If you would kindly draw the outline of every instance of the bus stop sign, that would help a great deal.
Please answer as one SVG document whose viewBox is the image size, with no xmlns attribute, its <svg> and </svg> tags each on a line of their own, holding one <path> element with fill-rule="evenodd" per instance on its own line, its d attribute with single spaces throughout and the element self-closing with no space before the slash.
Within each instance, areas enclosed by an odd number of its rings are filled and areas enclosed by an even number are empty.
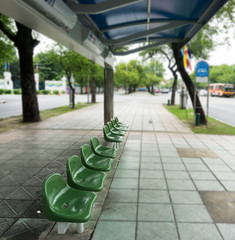
<svg viewBox="0 0 235 240">
<path fill-rule="evenodd" d="M 209 70 L 209 64 L 207 62 L 203 61 L 199 61 L 196 66 L 196 82 L 208 82 Z"/>
</svg>

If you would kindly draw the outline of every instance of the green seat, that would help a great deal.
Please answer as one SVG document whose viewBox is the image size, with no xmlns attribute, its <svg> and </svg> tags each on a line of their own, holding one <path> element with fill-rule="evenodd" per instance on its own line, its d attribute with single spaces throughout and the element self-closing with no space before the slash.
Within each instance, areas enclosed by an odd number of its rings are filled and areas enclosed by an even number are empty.
<svg viewBox="0 0 235 240">
<path fill-rule="evenodd" d="M 103 132 L 105 141 L 110 142 L 112 142 L 121 143 L 123 139 L 122 137 L 114 134 L 110 132 L 110 131 L 107 125 L 106 124 L 103 128 Z"/>
<path fill-rule="evenodd" d="M 123 126 L 128 128 L 128 124 L 121 123 L 118 119 L 117 117 L 114 117 L 115 122 L 120 126 Z"/>
<path fill-rule="evenodd" d="M 124 136 L 125 135 L 125 131 L 115 129 L 112 125 L 111 122 L 107 122 L 107 126 L 108 126 L 111 133 L 121 136 Z"/>
<path fill-rule="evenodd" d="M 111 122 L 114 128 L 118 130 L 126 131 L 128 128 L 129 127 L 119 126 L 112 118 Z"/>
<path fill-rule="evenodd" d="M 80 149 L 81 159 L 83 163 L 83 165 L 90 169 L 95 170 L 104 171 L 108 171 L 111 169 L 111 165 L 113 161 L 112 159 L 105 157 L 99 156 L 93 153 L 93 152 L 90 146 L 86 144 L 84 144 Z"/>
<path fill-rule="evenodd" d="M 76 223 L 82 223 L 82 224 L 78 231 L 83 232 L 83 223 L 88 221 L 91 215 L 91 211 L 94 203 L 97 197 L 95 193 L 91 192 L 83 191 L 72 188 L 66 184 L 65 180 L 61 175 L 57 173 L 53 173 L 46 178 L 43 183 L 42 188 L 42 193 L 43 211 L 45 216 L 48 220 L 61 222 L 62 225 L 58 224 L 58 233 L 65 233 L 69 223 L 73 222 Z"/>
<path fill-rule="evenodd" d="M 82 190 L 89 191 L 99 192 L 103 189 L 103 185 L 106 175 L 104 172 L 92 170 L 85 167 L 82 163 L 81 159 L 77 156 L 74 155 L 69 158 L 67 162 L 67 177 L 68 185 L 71 187 Z"/>
<path fill-rule="evenodd" d="M 115 159 L 116 155 L 117 150 L 113 148 L 108 147 L 101 145 L 99 140 L 97 139 L 99 138 L 93 137 L 90 139 L 91 147 L 94 153 L 100 156 L 111 158 Z"/>
</svg>

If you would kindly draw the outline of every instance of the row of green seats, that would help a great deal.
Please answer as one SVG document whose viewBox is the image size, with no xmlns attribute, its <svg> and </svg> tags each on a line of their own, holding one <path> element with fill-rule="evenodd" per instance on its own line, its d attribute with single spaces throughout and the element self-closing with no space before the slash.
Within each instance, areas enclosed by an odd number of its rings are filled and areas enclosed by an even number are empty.
<svg viewBox="0 0 235 240">
<path fill-rule="evenodd" d="M 42 194 L 43 210 L 45 217 L 49 220 L 58 222 L 58 233 L 63 234 L 65 233 L 70 223 L 77 223 L 77 232 L 81 234 L 84 230 L 84 223 L 90 219 L 92 207 L 97 197 L 94 192 L 98 192 L 102 190 L 104 181 L 106 177 L 106 173 L 103 171 L 109 171 L 113 160 L 116 156 L 116 149 L 111 148 L 101 145 L 97 137 L 93 137 L 90 139 L 91 147 L 85 143 L 80 149 L 81 157 L 75 156 L 69 157 L 67 161 L 67 184 L 61 175 L 57 173 L 54 173 L 50 175 L 44 180 L 42 188 Z"/>
<path fill-rule="evenodd" d="M 113 160 L 116 156 L 117 150 L 112 148 L 101 145 L 97 137 L 90 138 L 90 145 L 84 144 L 80 149 L 81 158 L 75 155 L 68 158 L 67 163 L 67 184 L 62 176 L 58 173 L 54 173 L 48 176 L 43 182 L 42 191 L 43 211 L 45 216 L 49 220 L 58 222 L 58 234 L 64 234 L 71 222 L 77 223 L 77 232 L 81 234 L 84 230 L 84 223 L 90 219 L 92 208 L 97 196 L 94 192 L 102 191 L 105 178 L 106 178 L 106 172 L 110 170 Z M 112 134 L 110 140 L 110 135 L 108 138 L 108 142 L 114 142 L 118 141 L 122 143 L 122 139 L 128 127 L 127 125 L 120 123 L 118 119 L 114 118 L 107 126 L 104 126 L 104 129 L 108 128 L 108 132 Z M 107 142 L 105 134 L 104 137 Z"/>
<path fill-rule="evenodd" d="M 113 119 L 109 122 L 103 127 L 103 131 L 104 139 L 108 142 L 112 143 L 116 143 L 116 147 L 118 143 L 122 143 L 123 139 L 123 137 L 125 134 L 128 128 L 128 125 L 120 122 L 116 116 L 114 119 Z"/>
</svg>

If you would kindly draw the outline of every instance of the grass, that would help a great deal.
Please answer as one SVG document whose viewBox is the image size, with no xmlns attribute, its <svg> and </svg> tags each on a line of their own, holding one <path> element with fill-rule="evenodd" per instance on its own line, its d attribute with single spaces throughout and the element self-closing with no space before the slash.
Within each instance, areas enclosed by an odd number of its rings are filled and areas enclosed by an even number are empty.
<svg viewBox="0 0 235 240">
<path fill-rule="evenodd" d="M 48 110 L 41 111 L 40 114 L 41 120 L 45 120 L 51 117 L 54 117 L 59 115 L 62 114 L 77 110 L 91 105 L 93 104 L 80 103 L 78 104 L 76 104 L 74 109 L 72 109 L 68 106 L 64 106 Z M 0 121 L 0 133 L 5 132 L 9 130 L 27 126 L 32 124 L 34 123 L 25 123 L 21 120 L 23 120 L 22 116 L 15 116 L 17 117 L 13 117 L 2 119 Z"/>
<path fill-rule="evenodd" d="M 165 108 L 177 117 L 191 129 L 194 133 L 201 134 L 209 134 L 228 135 L 235 135 L 235 127 L 226 124 L 214 119 L 210 117 L 208 117 L 208 124 L 207 126 L 203 125 L 199 126 L 195 126 L 195 121 L 193 109 L 188 109 L 188 111 L 179 108 L 179 105 L 170 106 L 166 105 L 165 104 Z"/>
</svg>

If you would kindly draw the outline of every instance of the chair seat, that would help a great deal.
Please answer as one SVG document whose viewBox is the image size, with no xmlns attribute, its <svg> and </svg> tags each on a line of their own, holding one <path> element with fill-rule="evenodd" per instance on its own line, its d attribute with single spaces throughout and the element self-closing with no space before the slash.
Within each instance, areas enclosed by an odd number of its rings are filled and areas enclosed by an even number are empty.
<svg viewBox="0 0 235 240">
<path fill-rule="evenodd" d="M 117 125 L 115 121 L 113 120 L 111 120 L 111 122 L 114 128 L 118 130 L 126 131 L 128 128 L 129 127 L 121 126 Z"/>
<path fill-rule="evenodd" d="M 91 147 L 92 149 L 95 154 L 103 157 L 113 158 L 113 160 L 116 156 L 117 150 L 113 148 L 104 146 L 100 144 L 100 142 L 98 138 L 97 137 L 93 137 L 90 139 Z"/>
<path fill-rule="evenodd" d="M 112 168 L 111 167 L 113 160 L 109 158 L 105 157 L 99 156 L 93 153 L 93 152 L 89 145 L 85 144 L 80 148 L 81 158 L 83 165 L 90 169 L 95 170 L 104 171 L 108 171 Z"/>
<path fill-rule="evenodd" d="M 109 148 L 104 146 L 99 146 L 96 148 L 96 152 L 94 152 L 98 155 L 106 157 L 115 158 L 116 156 L 116 154 L 117 150 L 113 148 Z"/>
<path fill-rule="evenodd" d="M 104 172 L 92 170 L 85 167 L 82 163 L 81 159 L 77 156 L 73 155 L 75 156 L 70 157 L 67 162 L 67 175 L 68 185 L 71 187 L 82 190 L 98 192 L 102 190 L 103 188 L 104 181 L 106 177 L 106 175 Z"/>
<path fill-rule="evenodd" d="M 87 167 L 91 169 L 104 171 L 108 171 L 112 168 L 111 167 L 113 160 L 109 158 L 103 157 L 93 154 L 89 156 L 87 160 Z"/>
<path fill-rule="evenodd" d="M 91 211 L 94 203 L 97 197 L 95 193 L 86 191 L 77 190 L 68 186 L 61 175 L 56 173 L 50 175 L 45 179 L 43 183 L 42 192 L 43 210 L 44 214 L 48 220 L 62 222 L 68 222 L 83 223 L 88 221 L 91 215 Z"/>
<path fill-rule="evenodd" d="M 112 124 L 110 123 L 112 122 L 108 122 L 107 125 L 108 126 L 111 133 L 117 135 L 121 136 L 125 136 L 125 131 L 119 130 L 114 128 Z"/>
<path fill-rule="evenodd" d="M 106 124 L 103 128 L 103 132 L 105 141 L 109 142 L 113 142 L 122 143 L 123 138 L 120 136 L 114 134 L 110 132 L 110 131 L 107 125 Z"/>
</svg>

